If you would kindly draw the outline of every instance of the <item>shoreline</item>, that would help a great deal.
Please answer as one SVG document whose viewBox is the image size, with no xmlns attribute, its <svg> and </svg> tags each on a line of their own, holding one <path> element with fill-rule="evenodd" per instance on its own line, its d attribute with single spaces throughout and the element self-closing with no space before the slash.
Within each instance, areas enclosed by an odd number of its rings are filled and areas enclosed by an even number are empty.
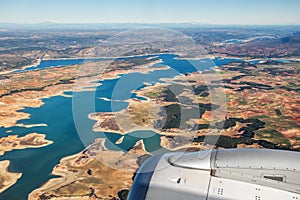
<svg viewBox="0 0 300 200">
<path fill-rule="evenodd" d="M 168 53 L 158 53 L 156 54 L 144 54 L 128 56 L 109 57 L 76 57 L 68 58 L 64 57 L 60 58 L 55 58 L 37 59 L 34 63 L 30 65 L 26 65 L 21 67 L 17 69 L 8 70 L 6 71 L 0 72 L 0 75 L 4 75 L 7 74 L 12 73 L 15 71 L 20 70 L 24 70 L 27 68 L 37 66 L 43 61 L 48 61 L 55 60 L 53 61 L 62 60 L 80 60 L 78 59 L 87 60 L 96 60 L 103 59 L 103 61 L 113 60 L 117 59 L 132 58 L 137 57 L 150 56 L 148 57 L 154 56 L 152 57 L 159 55 L 166 54 Z M 76 65 L 75 63 L 74 65 Z M 58 65 L 57 67 L 59 67 Z"/>
<path fill-rule="evenodd" d="M 5 75 L 6 74 L 13 73 L 18 70 L 25 70 L 25 69 L 30 67 L 37 66 L 41 63 L 42 59 L 37 59 L 36 62 L 32 63 L 34 64 L 23 66 L 19 69 L 14 69 L 2 72 L 0 72 L 0 75 Z"/>
<path fill-rule="evenodd" d="M 0 75 L 4 75 L 7 74 L 12 73 L 17 70 L 24 70 L 27 68 L 37 66 L 43 61 L 48 61 L 55 60 L 53 61 L 60 60 L 80 60 L 78 59 L 87 60 L 99 60 L 103 59 L 103 61 L 113 60 L 118 59 L 130 58 L 148 56 L 154 56 L 166 54 L 171 54 L 180 56 L 174 59 L 183 60 L 189 60 L 214 59 L 218 58 L 218 57 L 222 59 L 236 59 L 243 60 L 247 62 L 250 62 L 254 60 L 260 60 L 259 63 L 262 63 L 267 61 L 269 59 L 265 58 L 247 57 L 248 56 L 244 57 L 228 56 L 230 57 L 224 56 L 219 56 L 212 54 L 208 54 L 204 56 L 193 57 L 189 58 L 190 57 L 185 57 L 179 52 L 173 52 L 175 53 L 168 52 L 170 53 L 166 52 L 165 53 L 147 54 L 143 54 L 127 56 L 106 57 L 105 56 L 99 57 L 69 57 L 53 58 L 37 59 L 33 64 L 29 65 L 23 66 L 19 69 L 15 69 L 2 72 L 0 72 Z M 294 58 L 293 57 L 285 59 L 291 62 L 300 62 L 300 58 Z M 274 57 L 275 58 L 271 58 L 271 60 L 279 60 L 282 58 L 278 58 Z"/>
<path fill-rule="evenodd" d="M 46 197 L 50 197 L 54 194 L 57 198 L 66 200 L 77 199 L 80 195 L 81 199 L 90 199 L 89 191 L 92 190 L 94 195 L 99 198 L 104 199 L 113 197 L 117 198 L 119 193 L 124 190 L 129 190 L 132 183 L 132 177 L 139 166 L 137 162 L 138 158 L 147 154 L 142 141 L 137 141 L 133 148 L 127 152 L 109 150 L 104 146 L 105 142 L 104 138 L 98 138 L 87 147 L 78 153 L 62 158 L 56 166 L 52 170 L 51 174 L 60 177 L 49 179 L 38 188 L 34 189 L 29 195 L 27 199 L 32 200 L 40 199 L 41 196 Z M 73 187 L 78 187 L 78 191 L 73 191 Z M 120 159 L 117 163 L 114 160 Z M 103 157 L 103 153 L 108 156 Z"/>
<path fill-rule="evenodd" d="M 163 133 L 159 135 L 166 136 L 180 136 L 180 132 L 176 132 L 175 129 L 173 133 L 171 129 L 170 131 L 162 132 Z M 165 144 L 160 146 L 164 147 L 168 147 L 169 143 L 173 141 L 170 139 L 171 140 L 167 140 L 163 141 L 165 142 Z M 124 138 L 124 135 L 128 134 L 128 132 L 124 132 L 126 133 L 121 133 L 123 136 L 116 142 L 122 143 Z M 191 145 L 182 146 L 185 148 L 196 148 L 201 147 L 201 145 L 189 146 Z M 143 130 L 140 128 L 136 128 L 138 129 L 132 129 L 129 133 L 134 131 Z M 154 129 L 154 132 L 159 134 L 157 130 Z M 170 149 L 172 150 L 176 150 L 179 148 L 172 148 L 174 149 Z M 128 74 L 129 73 L 133 71 L 127 70 Z M 147 130 L 149 130 L 149 128 L 147 127 L 144 128 Z M 115 134 L 119 133 L 114 131 L 111 133 L 117 133 Z M 47 181 L 51 180 L 53 179 L 50 179 Z M 137 70 L 142 70 L 140 69 L 139 69 Z M 91 120 L 96 120 L 94 119 L 93 119 Z M 232 116 L 234 116 L 233 114 Z M 105 132 L 107 132 L 106 130 Z M 167 137 L 166 139 L 168 139 Z M 174 145 L 173 143 L 172 145 Z M 180 148 L 182 148 L 181 146 Z M 89 117 L 90 119 L 90 116 Z M 176 140 L 175 141 L 176 143 Z"/>
<path fill-rule="evenodd" d="M 20 123 L 22 124 L 16 124 L 15 126 L 27 128 L 38 127 L 43 127 L 41 126 L 45 127 L 49 125 L 45 124 L 24 124 Z"/>
<path fill-rule="evenodd" d="M 8 128 L 15 126 L 19 120 L 31 118 L 29 113 L 19 112 L 26 107 L 39 107 L 44 104 L 43 99 L 50 98 L 56 96 L 71 97 L 64 94 L 65 92 L 76 91 L 74 92 L 81 91 L 85 91 L 94 90 L 94 88 L 89 88 L 81 87 L 77 88 L 78 83 L 76 81 L 72 84 L 63 84 L 56 86 L 50 86 L 45 88 L 48 92 L 36 91 L 35 104 L 27 104 L 27 100 L 18 105 L 19 108 L 14 112 L 18 114 L 15 114 L 13 122 L 12 120 L 6 121 L 5 119 L 1 127 Z M 162 70 L 168 68 L 162 67 L 154 67 L 154 69 L 150 68 L 154 64 L 161 62 L 161 60 L 155 60 L 147 64 L 144 64 L 135 66 L 135 68 L 126 70 L 117 70 L 113 72 L 108 72 L 101 75 L 101 77 L 93 76 L 88 80 L 88 84 L 95 86 L 92 82 L 96 80 L 109 80 L 113 79 L 118 78 L 120 74 L 126 74 L 134 72 L 147 73 L 154 70 Z M 19 93 L 14 94 L 0 98 L 0 102 L 2 101 L 3 106 L 7 107 L 10 103 L 6 103 L 6 101 L 10 101 L 9 99 L 15 95 L 18 95 Z M 57 91 L 51 89 L 51 87 L 58 87 Z M 83 82 L 86 78 L 82 78 Z M 4 109 L 8 112 L 12 111 Z M 78 81 L 82 81 L 79 78 Z M 99 86 L 98 82 L 96 85 Z M 20 97 L 23 99 L 25 97 Z M 49 92 L 50 90 L 53 92 Z M 15 103 L 14 106 L 15 108 Z"/>
<path fill-rule="evenodd" d="M 21 179 L 22 173 L 13 172 L 9 171 L 10 161 L 8 160 L 2 160 L 4 161 L 0 161 L 0 178 L 1 182 L 0 189 L 0 194 L 4 191 L 6 190 L 15 184 L 20 177 Z"/>
<path fill-rule="evenodd" d="M 98 59 L 109 59 L 107 60 L 113 59 L 117 59 L 130 58 L 139 57 L 148 56 L 150 57 L 159 55 L 168 54 L 173 54 L 175 53 L 170 53 L 167 52 L 163 53 L 147 54 L 142 54 L 126 56 L 122 56 L 108 57 L 103 56 L 101 57 L 79 57 L 63 58 L 51 58 L 41 59 L 44 60 L 64 60 L 81 59 L 86 60 L 91 59 L 89 60 Z"/>
<path fill-rule="evenodd" d="M 0 156 L 4 155 L 6 152 L 10 152 L 10 151 L 23 149 L 32 148 L 39 148 L 47 146 L 53 144 L 53 141 L 47 140 L 45 134 L 34 133 L 30 133 L 22 137 L 20 137 L 17 135 L 8 135 L 10 136 L 0 138 Z"/>
</svg>

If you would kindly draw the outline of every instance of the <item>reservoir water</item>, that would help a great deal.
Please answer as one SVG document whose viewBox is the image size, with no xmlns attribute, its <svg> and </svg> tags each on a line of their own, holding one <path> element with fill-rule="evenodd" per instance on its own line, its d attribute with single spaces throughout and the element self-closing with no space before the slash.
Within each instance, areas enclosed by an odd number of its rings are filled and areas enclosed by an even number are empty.
<svg viewBox="0 0 300 200">
<path fill-rule="evenodd" d="M 162 54 L 157 56 L 162 59 L 161 65 L 167 65 L 171 68 L 167 70 L 157 70 L 147 73 L 133 73 L 121 75 L 120 78 L 100 81 L 101 85 L 97 87 L 95 92 L 91 91 L 85 91 L 73 93 L 69 92 L 65 93 L 72 95 L 79 104 L 77 111 L 79 113 L 80 129 L 76 128 L 75 122 L 78 123 L 78 119 L 74 119 L 74 98 L 62 96 L 55 96 L 43 99 L 44 105 L 38 108 L 24 108 L 23 112 L 29 113 L 31 115 L 30 119 L 21 120 L 17 123 L 30 124 L 47 124 L 47 126 L 40 126 L 28 128 L 20 127 L 0 128 L 0 137 L 16 134 L 20 136 L 35 132 L 45 134 L 47 139 L 51 140 L 55 143 L 42 148 L 31 148 L 20 150 L 15 150 L 6 153 L 2 156 L 0 156 L 0 160 L 10 160 L 11 164 L 9 170 L 15 172 L 20 172 L 23 174 L 16 184 L 0 194 L 0 199 L 7 200 L 25 200 L 30 192 L 39 187 L 48 180 L 52 178 L 51 172 L 54 166 L 64 157 L 75 154 L 83 150 L 88 143 L 92 143 L 97 138 L 105 138 L 112 143 L 106 143 L 107 148 L 113 150 L 117 150 L 121 149 L 125 151 L 133 147 L 138 140 L 143 139 L 146 150 L 151 152 L 160 149 L 160 136 L 152 131 L 136 131 L 125 136 L 123 142 L 117 145 L 109 145 L 120 139 L 121 135 L 113 133 L 102 133 L 91 131 L 95 121 L 89 119 L 87 115 L 94 111 L 101 112 L 105 112 L 118 111 L 126 108 L 128 104 L 126 100 L 133 98 L 137 98 L 141 100 L 146 100 L 142 97 L 138 97 L 133 91 L 145 87 L 144 83 L 155 83 L 161 81 L 161 78 L 171 78 L 177 75 L 198 71 L 202 71 L 207 70 L 214 66 L 219 66 L 233 62 L 241 62 L 237 59 L 221 59 L 217 58 L 212 61 L 208 59 L 195 60 L 191 61 L 177 59 L 177 56 L 172 54 Z M 34 70 L 58 66 L 65 66 L 84 63 L 85 59 L 73 59 L 71 60 L 51 60 L 43 61 L 37 66 L 30 67 L 24 70 L 26 71 Z M 94 97 L 94 107 L 85 106 L 91 101 L 91 97 Z M 78 132 L 79 129 L 84 135 Z M 85 145 L 82 141 L 83 136 Z"/>
</svg>

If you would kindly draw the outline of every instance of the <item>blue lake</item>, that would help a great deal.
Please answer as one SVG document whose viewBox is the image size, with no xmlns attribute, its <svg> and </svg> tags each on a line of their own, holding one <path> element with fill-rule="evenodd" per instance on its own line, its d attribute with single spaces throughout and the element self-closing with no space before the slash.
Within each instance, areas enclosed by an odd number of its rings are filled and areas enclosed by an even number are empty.
<svg viewBox="0 0 300 200">
<path fill-rule="evenodd" d="M 23 70 L 14 70 L 14 72 L 19 72 L 35 70 L 44 69 L 53 67 L 66 66 L 78 64 L 81 64 L 87 62 L 99 61 L 106 60 L 110 60 L 108 59 L 100 58 L 98 59 L 67 59 L 49 60 L 42 60 L 39 64 L 35 66 L 31 66 L 26 68 Z"/>
<path fill-rule="evenodd" d="M 95 92 L 91 91 L 75 92 L 77 93 L 65 92 L 73 96 L 73 98 L 59 96 L 43 99 L 44 105 L 38 108 L 25 108 L 22 112 L 30 113 L 30 119 L 20 120 L 19 123 L 28 124 L 47 124 L 47 127 L 38 127 L 26 128 L 20 127 L 0 128 L 0 137 L 16 134 L 22 136 L 34 132 L 45 134 L 47 139 L 54 141 L 51 145 L 42 148 L 18 150 L 11 151 L 0 157 L 0 160 L 11 160 L 10 171 L 24 173 L 17 183 L 0 195 L 0 199 L 7 200 L 25 200 L 30 192 L 39 187 L 48 180 L 52 178 L 51 172 L 54 166 L 64 157 L 75 154 L 83 150 L 85 146 L 91 143 L 97 138 L 107 138 L 106 147 L 112 150 L 129 150 L 138 140 L 143 139 L 146 150 L 152 152 L 160 149 L 160 136 L 152 131 L 136 131 L 125 136 L 124 141 L 116 146 L 115 142 L 123 136 L 113 133 L 98 133 L 91 131 L 95 121 L 89 119 L 88 114 L 95 112 L 105 112 L 118 111 L 126 108 L 129 104 L 125 101 L 131 98 L 146 99 L 137 96 L 132 91 L 145 87 L 144 83 L 155 83 L 161 81 L 161 78 L 171 78 L 177 75 L 198 71 L 202 71 L 207 70 L 214 66 L 219 66 L 233 62 L 241 62 L 237 59 L 223 59 L 217 58 L 213 60 L 205 59 L 189 61 L 178 59 L 177 55 L 169 54 L 156 55 L 162 59 L 161 65 L 167 65 L 171 68 L 167 70 L 156 70 L 145 74 L 137 73 L 124 74 L 119 78 L 100 81 L 101 85 L 96 88 Z M 34 70 L 58 66 L 65 66 L 82 63 L 86 60 L 80 59 L 72 60 L 52 60 L 42 61 L 40 65 L 25 69 L 27 70 Z M 110 101 L 101 99 L 106 97 Z M 13 131 L 8 133 L 9 130 Z"/>
</svg>

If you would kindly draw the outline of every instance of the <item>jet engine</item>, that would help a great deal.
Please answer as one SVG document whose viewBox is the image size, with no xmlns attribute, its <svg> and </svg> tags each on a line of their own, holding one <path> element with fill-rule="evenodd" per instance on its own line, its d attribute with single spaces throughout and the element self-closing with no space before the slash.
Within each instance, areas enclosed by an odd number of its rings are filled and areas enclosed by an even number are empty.
<svg viewBox="0 0 300 200">
<path fill-rule="evenodd" d="M 231 149 L 223 150 L 218 149 L 193 152 L 169 153 L 149 158 L 138 170 L 128 197 L 129 200 L 192 200 L 196 199 L 215 200 L 295 200 L 300 200 L 300 153 L 292 151 L 261 149 Z"/>
</svg>

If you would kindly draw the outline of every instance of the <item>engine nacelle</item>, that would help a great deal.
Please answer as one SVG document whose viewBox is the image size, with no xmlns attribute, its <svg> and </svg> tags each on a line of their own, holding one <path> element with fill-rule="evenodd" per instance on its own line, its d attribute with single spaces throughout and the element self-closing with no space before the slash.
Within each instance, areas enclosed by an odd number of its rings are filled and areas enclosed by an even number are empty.
<svg viewBox="0 0 300 200">
<path fill-rule="evenodd" d="M 231 149 L 227 150 L 211 150 L 195 152 L 171 153 L 159 156 L 154 156 L 148 159 L 141 167 L 136 174 L 128 199 L 131 200 L 173 200 L 194 199 L 217 200 L 225 199 L 230 200 L 272 200 L 276 199 L 281 200 L 300 200 L 300 153 L 291 151 L 287 151 L 263 149 Z"/>
</svg>

